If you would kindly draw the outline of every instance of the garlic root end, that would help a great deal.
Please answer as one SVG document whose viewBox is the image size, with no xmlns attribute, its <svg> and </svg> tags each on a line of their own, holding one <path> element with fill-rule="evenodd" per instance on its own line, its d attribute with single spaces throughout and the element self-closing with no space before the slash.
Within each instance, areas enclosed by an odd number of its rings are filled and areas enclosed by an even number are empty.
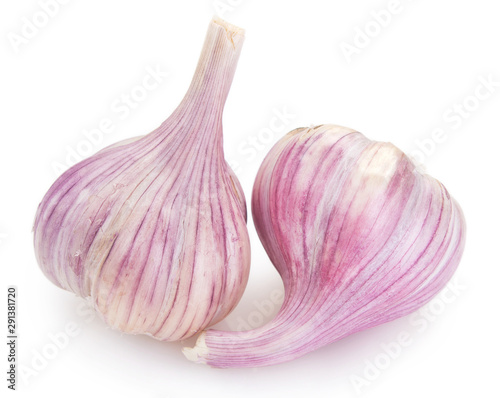
<svg viewBox="0 0 500 398">
<path fill-rule="evenodd" d="M 198 338 L 194 347 L 183 347 L 182 351 L 186 358 L 191 361 L 202 364 L 206 364 L 206 356 L 208 353 L 208 348 L 205 341 L 205 336 L 206 332 L 202 332 Z"/>
</svg>

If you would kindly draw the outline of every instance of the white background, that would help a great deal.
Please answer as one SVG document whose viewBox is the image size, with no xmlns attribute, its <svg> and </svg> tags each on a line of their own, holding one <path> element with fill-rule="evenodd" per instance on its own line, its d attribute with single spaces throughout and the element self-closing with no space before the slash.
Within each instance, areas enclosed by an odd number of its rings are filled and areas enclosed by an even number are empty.
<svg viewBox="0 0 500 398">
<path fill-rule="evenodd" d="M 31 227 L 38 203 L 58 175 L 53 164 L 64 163 L 69 150 L 85 147 L 83 130 L 97 128 L 102 119 L 111 119 L 115 129 L 90 149 L 92 153 L 116 141 L 150 132 L 167 117 L 181 99 L 192 77 L 210 18 L 217 12 L 212 1 L 168 1 L 71 0 L 45 21 L 39 1 L 2 2 L 0 9 L 0 56 L 1 146 L 0 246 L 2 302 L 6 302 L 8 284 L 18 288 L 18 364 L 32 371 L 18 376 L 17 396 L 28 397 L 35 393 L 55 397 L 121 396 L 172 397 L 216 396 L 221 397 L 301 397 L 306 396 L 357 397 L 353 375 L 365 379 L 360 395 L 374 397 L 498 396 L 499 324 L 498 320 L 499 242 L 498 150 L 500 143 L 500 8 L 495 0 L 402 0 L 387 25 L 379 29 L 373 11 L 387 10 L 389 1 L 307 1 L 221 0 L 218 4 L 234 4 L 219 12 L 230 22 L 246 29 L 246 40 L 224 114 L 224 140 L 226 159 L 237 163 L 237 172 L 249 202 L 253 181 L 261 160 L 275 141 L 292 128 L 314 124 L 335 123 L 357 129 L 373 140 L 389 141 L 421 159 L 428 173 L 441 180 L 464 209 L 468 226 L 466 250 L 448 295 L 421 312 L 352 336 L 292 362 L 267 368 L 218 370 L 186 361 L 180 350 L 185 343 L 162 343 L 147 337 L 123 335 L 108 328 L 83 307 L 81 299 L 52 285 L 39 271 L 33 252 Z M 249 284 L 240 305 L 220 327 L 231 328 L 241 321 L 256 323 L 263 314 L 258 309 L 282 283 L 258 241 L 250 218 L 253 260 Z M 142 83 L 149 66 L 169 73 L 126 118 L 111 109 L 111 105 Z M 274 111 L 284 109 L 295 116 L 281 131 L 273 131 L 272 139 L 259 133 L 270 124 Z M 396 342 L 401 331 L 409 333 L 412 341 L 388 361 L 382 345 Z M 56 353 L 50 352 L 51 336 L 74 326 L 78 331 Z M 351 45 L 365 28 L 371 35 L 349 61 L 340 46 Z M 34 36 L 15 46 L 12 38 L 22 34 L 26 19 L 42 25 Z M 452 121 L 443 117 L 465 103 L 467 114 Z M 0 360 L 3 381 L 7 367 L 7 348 L 3 342 Z M 478 90 L 482 99 L 473 98 L 481 80 L 492 80 L 498 85 Z M 442 130 L 439 143 L 429 141 L 437 128 Z M 0 324 L 6 325 L 6 305 L 1 305 Z M 39 360 L 45 351 L 53 357 Z M 8 383 L 2 381 L 2 397 Z"/>
</svg>

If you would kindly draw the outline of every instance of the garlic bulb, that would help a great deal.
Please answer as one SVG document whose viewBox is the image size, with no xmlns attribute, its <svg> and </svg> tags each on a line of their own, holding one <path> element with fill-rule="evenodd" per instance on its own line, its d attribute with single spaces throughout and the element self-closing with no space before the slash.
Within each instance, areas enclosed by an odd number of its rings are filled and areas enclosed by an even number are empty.
<svg viewBox="0 0 500 398">
<path fill-rule="evenodd" d="M 158 339 L 171 341 L 187 338 L 224 318 L 237 304 L 247 283 L 250 260 L 249 238 L 246 226 L 246 204 L 240 184 L 224 159 L 222 140 L 222 114 L 244 39 L 244 31 L 216 17 L 210 24 L 195 75 L 185 97 L 170 117 L 153 132 L 137 139 L 130 139 L 111 146 L 69 169 L 51 187 L 39 206 L 34 225 L 34 242 L 37 260 L 44 274 L 57 286 L 88 298 L 107 324 L 127 333 L 150 335 Z"/>
<path fill-rule="evenodd" d="M 252 209 L 255 225 L 263 245 L 282 278 L 285 289 L 284 303 L 275 319 L 258 329 L 239 332 L 209 330 L 200 335 L 195 348 L 185 348 L 184 352 L 189 359 L 219 367 L 254 367 L 275 364 L 293 359 L 351 334 L 404 316 L 424 305 L 444 287 L 457 267 L 463 250 L 465 237 L 465 222 L 460 208 L 441 183 L 416 169 L 411 160 L 392 144 L 372 141 L 354 130 L 333 125 L 296 129 L 280 140 L 271 150 L 260 167 L 253 190 Z"/>
</svg>

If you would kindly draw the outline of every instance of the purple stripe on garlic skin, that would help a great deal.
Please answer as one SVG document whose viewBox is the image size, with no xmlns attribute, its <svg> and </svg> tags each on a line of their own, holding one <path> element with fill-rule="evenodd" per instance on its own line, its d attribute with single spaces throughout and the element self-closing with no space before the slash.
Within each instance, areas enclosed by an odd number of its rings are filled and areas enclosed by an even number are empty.
<svg viewBox="0 0 500 398">
<path fill-rule="evenodd" d="M 89 299 L 107 324 L 126 333 L 147 334 L 161 340 L 173 341 L 187 338 L 224 318 L 238 303 L 246 286 L 250 263 L 250 246 L 246 223 L 246 204 L 240 184 L 224 159 L 222 140 L 222 114 L 244 39 L 244 31 L 215 17 L 209 26 L 202 52 L 192 83 L 180 105 L 160 127 L 146 136 L 126 140 L 106 148 L 69 169 L 51 187 L 39 206 L 34 225 L 34 241 L 37 260 L 44 274 L 57 286 Z"/>
<path fill-rule="evenodd" d="M 255 181 L 252 200 L 252 213 L 259 236 L 270 258 L 282 277 L 285 289 L 285 300 L 278 314 L 270 323 L 254 330 L 238 332 L 210 330 L 203 332 L 194 348 L 185 348 L 184 352 L 189 359 L 216 367 L 256 367 L 276 364 L 291 360 L 351 334 L 407 315 L 425 304 L 443 288 L 457 268 L 465 244 L 465 223 L 461 209 L 439 181 L 419 172 L 409 158 L 392 144 L 372 141 L 354 130 L 334 125 L 324 125 L 313 128 L 300 128 L 289 133 L 272 148 L 261 166 Z"/>
</svg>

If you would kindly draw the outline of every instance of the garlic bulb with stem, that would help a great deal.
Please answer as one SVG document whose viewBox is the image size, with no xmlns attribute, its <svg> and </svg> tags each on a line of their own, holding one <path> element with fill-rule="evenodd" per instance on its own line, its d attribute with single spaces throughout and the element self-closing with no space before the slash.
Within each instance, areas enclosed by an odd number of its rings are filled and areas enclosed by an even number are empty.
<svg viewBox="0 0 500 398">
<path fill-rule="evenodd" d="M 126 333 L 151 335 L 157 339 L 171 341 L 184 339 L 221 320 L 233 309 L 240 299 L 247 282 L 250 262 L 250 246 L 246 223 L 246 204 L 240 184 L 224 159 L 222 139 L 222 114 L 244 39 L 244 30 L 215 17 L 210 23 L 198 65 L 191 84 L 181 103 L 161 126 L 144 137 L 126 140 L 106 148 L 69 169 L 51 187 L 39 205 L 34 224 L 34 243 L 37 260 L 44 274 L 56 285 L 88 299 L 107 324 Z"/>
<path fill-rule="evenodd" d="M 299 128 L 286 135 L 269 152 L 259 170 L 253 190 L 252 209 L 255 226 L 266 251 L 283 280 L 285 291 L 284 303 L 276 317 L 267 324 L 254 330 L 237 332 L 209 330 L 201 334 L 194 348 L 183 348 L 188 359 L 218 367 L 255 367 L 275 364 L 291 360 L 351 334 L 404 316 L 424 305 L 438 293 L 450 279 L 458 265 L 465 243 L 465 223 L 461 209 L 440 182 L 418 170 L 409 158 L 392 144 L 372 141 L 352 129 L 333 125 L 324 125 L 311 128 Z"/>
</svg>

